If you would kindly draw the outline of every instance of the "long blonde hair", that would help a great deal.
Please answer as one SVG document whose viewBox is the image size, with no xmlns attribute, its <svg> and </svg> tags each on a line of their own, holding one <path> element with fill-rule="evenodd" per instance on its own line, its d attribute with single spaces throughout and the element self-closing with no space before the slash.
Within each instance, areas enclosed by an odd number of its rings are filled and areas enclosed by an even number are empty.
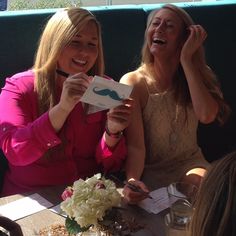
<svg viewBox="0 0 236 236">
<path fill-rule="evenodd" d="M 191 236 L 236 236 L 236 226 L 235 222 L 236 216 L 236 152 L 232 152 L 223 158 L 213 163 L 206 176 L 203 180 L 202 186 L 200 188 L 195 206 L 195 209 L 191 226 L 190 227 Z"/>
<path fill-rule="evenodd" d="M 204 84 L 209 90 L 212 95 L 218 103 L 220 108 L 217 118 L 220 124 L 223 124 L 228 117 L 229 113 L 230 113 L 230 109 L 223 99 L 223 95 L 220 89 L 220 87 L 215 74 L 209 67 L 206 63 L 204 49 L 202 45 L 195 53 L 193 56 L 193 61 L 202 76 Z M 149 74 L 153 68 L 154 58 L 150 51 L 147 41 L 147 32 L 149 28 L 156 13 L 162 9 L 167 9 L 177 14 L 183 23 L 183 40 L 187 40 L 188 32 L 187 30 L 189 26 L 194 24 L 192 18 L 183 9 L 171 4 L 164 4 L 160 9 L 154 10 L 149 14 L 146 27 L 144 44 L 142 50 L 142 59 L 140 67 L 145 68 Z M 185 107 L 191 103 L 190 93 L 182 66 L 180 63 L 174 83 L 175 98 L 176 102 L 184 106 Z"/>
<path fill-rule="evenodd" d="M 35 89 L 38 95 L 39 109 L 40 114 L 46 111 L 51 107 L 53 107 L 56 103 L 56 73 L 57 61 L 59 56 L 62 51 L 70 42 L 75 35 L 79 33 L 88 22 L 91 21 L 95 22 L 98 30 L 98 56 L 96 61 L 94 65 L 88 73 L 90 75 L 97 75 L 104 76 L 104 60 L 102 43 L 101 34 L 101 28 L 99 23 L 91 12 L 85 9 L 75 7 L 77 8 L 71 8 L 60 10 L 53 15 L 49 20 L 46 25 L 41 37 L 36 55 L 35 62 L 33 67 L 35 74 Z"/>
</svg>

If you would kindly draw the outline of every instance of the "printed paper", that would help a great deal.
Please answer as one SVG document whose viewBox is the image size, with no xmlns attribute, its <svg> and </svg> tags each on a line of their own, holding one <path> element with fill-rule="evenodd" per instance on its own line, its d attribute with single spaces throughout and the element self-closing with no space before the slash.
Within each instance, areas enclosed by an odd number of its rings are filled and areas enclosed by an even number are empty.
<svg viewBox="0 0 236 236">
<path fill-rule="evenodd" d="M 119 83 L 115 81 L 106 79 L 95 75 L 93 80 L 90 84 L 83 96 L 81 97 L 81 101 L 98 107 L 100 108 L 100 110 L 113 108 L 121 104 L 123 99 L 129 98 L 133 88 L 133 86 L 131 86 Z"/>
<path fill-rule="evenodd" d="M 145 199 L 139 203 L 139 206 L 148 212 L 151 213 L 157 214 L 162 211 L 170 207 L 174 201 L 176 201 L 176 199 L 174 200 L 169 198 L 167 191 L 167 187 L 162 187 L 164 188 L 160 188 L 149 193 L 149 195 L 154 199 L 145 198 L 147 199 Z"/>
</svg>

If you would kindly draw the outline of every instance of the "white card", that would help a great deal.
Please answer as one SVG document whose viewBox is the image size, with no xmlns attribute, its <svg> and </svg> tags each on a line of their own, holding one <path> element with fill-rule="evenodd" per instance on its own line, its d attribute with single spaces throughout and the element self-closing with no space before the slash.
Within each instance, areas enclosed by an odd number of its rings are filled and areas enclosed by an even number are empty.
<svg viewBox="0 0 236 236">
<path fill-rule="evenodd" d="M 48 208 L 52 206 L 53 206 L 53 204 L 38 194 L 33 194 L 18 200 L 8 203 L 4 205 L 0 206 L 0 215 L 4 216 L 14 221 L 24 217 L 40 211 Z"/>
<path fill-rule="evenodd" d="M 141 208 L 145 209 L 147 212 L 157 214 L 162 211 L 170 207 L 171 205 L 175 200 L 169 198 L 167 191 L 167 187 L 163 187 L 149 193 L 149 195 L 154 199 L 147 198 L 142 201 L 138 204 Z"/>
<path fill-rule="evenodd" d="M 133 88 L 133 86 L 122 84 L 113 80 L 106 79 L 98 76 L 94 76 L 93 81 L 92 81 L 82 97 L 81 97 L 80 101 L 86 103 L 105 109 L 109 109 L 117 106 L 121 104 L 123 99 L 129 98 Z"/>
<path fill-rule="evenodd" d="M 67 217 L 66 213 L 61 209 L 60 204 L 57 205 L 49 209 L 51 211 L 64 217 Z"/>
</svg>

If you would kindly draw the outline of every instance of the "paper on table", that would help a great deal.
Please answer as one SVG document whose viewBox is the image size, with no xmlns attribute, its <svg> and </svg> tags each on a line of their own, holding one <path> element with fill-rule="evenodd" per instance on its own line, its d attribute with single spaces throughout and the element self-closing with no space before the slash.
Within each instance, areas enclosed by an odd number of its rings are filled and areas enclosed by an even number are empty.
<svg viewBox="0 0 236 236">
<path fill-rule="evenodd" d="M 175 200 L 169 198 L 167 191 L 167 187 L 163 187 L 161 188 L 160 188 L 151 192 L 150 191 L 150 196 L 154 199 L 151 199 L 147 198 L 140 202 L 139 205 L 139 206 L 147 211 L 147 212 L 157 214 L 162 211 L 170 207 L 171 205 Z"/>
<path fill-rule="evenodd" d="M 62 211 L 61 207 L 60 209 L 60 204 L 57 205 L 49 209 L 51 211 L 64 217 L 67 217 L 64 211 Z"/>
<path fill-rule="evenodd" d="M 8 203 L 4 205 L 0 206 L 0 215 L 2 215 L 12 220 L 17 220 L 24 217 L 40 211 L 50 207 L 54 205 L 53 204 L 38 194 L 33 194 L 18 200 Z"/>
<path fill-rule="evenodd" d="M 80 101 L 93 105 L 100 107 L 100 111 L 102 109 L 109 109 L 117 106 L 121 104 L 123 99 L 129 98 L 133 88 L 133 86 L 122 84 L 113 80 L 106 79 L 98 76 L 94 76 L 93 81 L 92 81 L 82 97 L 81 97 Z"/>
</svg>

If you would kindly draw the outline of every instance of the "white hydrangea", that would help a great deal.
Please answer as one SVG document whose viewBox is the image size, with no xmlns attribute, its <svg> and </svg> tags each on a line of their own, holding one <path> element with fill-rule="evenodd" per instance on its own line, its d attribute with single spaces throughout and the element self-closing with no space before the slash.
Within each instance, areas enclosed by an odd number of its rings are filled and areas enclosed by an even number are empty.
<svg viewBox="0 0 236 236">
<path fill-rule="evenodd" d="M 100 173 L 94 176 L 85 180 L 80 179 L 77 181 L 75 181 L 72 187 L 73 193 L 71 197 L 69 197 L 61 203 L 61 208 L 69 217 L 73 219 L 82 227 L 87 227 L 91 225 L 96 225 L 98 220 L 102 220 L 105 214 L 105 211 L 115 206 L 119 206 L 121 201 L 121 197 L 120 193 L 116 189 L 115 183 L 110 180 L 104 178 L 100 178 Z"/>
</svg>

